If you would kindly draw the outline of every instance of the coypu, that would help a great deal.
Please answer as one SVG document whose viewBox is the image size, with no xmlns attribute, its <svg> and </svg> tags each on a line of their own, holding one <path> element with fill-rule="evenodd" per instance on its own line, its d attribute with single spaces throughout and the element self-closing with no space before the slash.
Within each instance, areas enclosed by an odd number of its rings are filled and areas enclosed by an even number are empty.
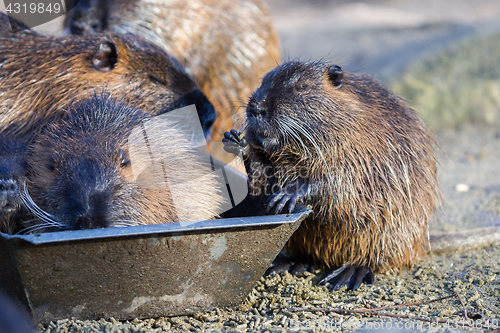
<svg viewBox="0 0 500 333">
<path fill-rule="evenodd" d="M 373 284 L 373 272 L 382 272 L 410 265 L 425 253 L 427 246 L 428 221 L 439 199 L 439 192 L 433 148 L 434 140 L 425 125 L 405 103 L 377 81 L 369 76 L 343 72 L 341 67 L 323 62 L 308 62 L 290 61 L 276 68 L 265 76 L 260 87 L 253 94 L 248 103 L 244 136 L 234 130 L 225 133 L 224 141 L 227 152 L 244 152 L 250 183 L 250 192 L 267 200 L 267 209 L 278 213 L 287 207 L 291 212 L 299 201 L 312 207 L 314 217 L 307 218 L 287 243 L 286 251 L 300 260 L 333 269 L 320 283 L 331 282 L 335 289 L 345 285 L 354 290 L 364 281 Z M 303 263 L 291 268 L 299 271 L 308 268 Z"/>
<path fill-rule="evenodd" d="M 133 106 L 155 115 L 192 104 L 196 104 L 204 132 L 208 134 L 215 118 L 215 111 L 207 99 L 199 90 L 196 84 L 175 58 L 171 57 L 158 47 L 131 35 L 111 35 L 48 37 L 40 35 L 30 30 L 11 32 L 8 16 L 0 13 L 0 88 L 2 92 L 0 99 L 0 132 L 17 135 L 21 138 L 30 139 L 43 128 L 43 124 L 61 117 L 64 113 L 64 109 L 77 98 L 87 95 L 96 89 L 105 87 L 115 98 L 122 98 Z"/>
<path fill-rule="evenodd" d="M 85 34 L 105 31 L 134 33 L 163 48 L 178 59 L 192 75 L 202 91 L 214 106 L 218 115 L 212 133 L 213 141 L 220 141 L 223 134 L 223 128 L 233 128 L 229 122 L 236 111 L 259 85 L 263 75 L 275 67 L 280 60 L 279 38 L 274 26 L 265 0 L 225 0 L 159 1 L 143 0 L 139 1 L 117 0 L 72 0 L 79 3 L 67 14 L 65 23 L 66 31 L 73 34 Z"/>
<path fill-rule="evenodd" d="M 29 148 L 27 190 L 24 195 L 25 204 L 41 222 L 26 229 L 31 232 L 84 229 L 202 220 L 215 217 L 222 199 L 219 195 L 215 175 L 200 161 L 196 152 L 181 132 L 167 123 L 160 123 L 144 112 L 101 93 L 75 103 L 68 111 L 67 118 L 50 124 Z M 149 154 L 156 155 L 154 162 Z M 141 134 L 149 133 L 149 138 Z"/>
<path fill-rule="evenodd" d="M 27 152 L 24 146 L 19 142 L 13 138 L 8 138 L 4 135 L 0 135 L 0 232 L 11 234 L 18 232 L 22 226 L 21 221 L 26 218 L 26 213 L 21 201 L 21 191 L 26 178 L 26 156 Z"/>
</svg>

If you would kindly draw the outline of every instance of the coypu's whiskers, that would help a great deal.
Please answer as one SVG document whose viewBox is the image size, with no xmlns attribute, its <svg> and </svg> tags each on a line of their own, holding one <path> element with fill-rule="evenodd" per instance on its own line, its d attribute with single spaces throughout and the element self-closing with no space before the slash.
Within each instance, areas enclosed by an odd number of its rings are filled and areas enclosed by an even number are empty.
<svg viewBox="0 0 500 333">
<path fill-rule="evenodd" d="M 20 231 L 19 233 L 26 234 L 33 233 L 46 229 L 55 228 L 53 227 L 55 226 L 44 223 L 40 224 L 36 224 L 30 227 L 28 227 Z"/>
<path fill-rule="evenodd" d="M 230 116 L 228 120 L 233 122 L 236 129 L 241 130 L 243 127 L 244 129 L 244 124 L 246 117 L 246 110 L 242 110 L 244 111 L 237 112 Z"/>
<path fill-rule="evenodd" d="M 319 146 L 316 141 L 303 126 L 293 119 L 289 117 L 288 116 L 288 121 L 290 122 L 292 126 L 291 127 L 298 130 L 300 134 L 302 134 L 313 146 L 318 155 L 320 156 L 328 172 L 329 179 L 332 175 L 332 173 L 326 160 Z M 303 124 L 308 127 L 307 129 L 311 130 L 312 133 L 312 131 L 308 126 L 307 124 Z"/>
<path fill-rule="evenodd" d="M 21 199 L 23 203 L 27 208 L 31 212 L 38 218 L 44 222 L 43 224 L 33 226 L 25 229 L 25 230 L 29 230 L 33 231 L 33 227 L 49 227 L 62 228 L 60 229 L 67 227 L 63 223 L 59 222 L 56 217 L 48 213 L 43 210 L 34 202 L 29 193 L 26 184 L 24 184 L 24 189 L 21 193 Z"/>
<path fill-rule="evenodd" d="M 113 226 L 118 227 L 136 226 L 143 225 L 147 225 L 144 223 L 139 221 L 129 220 L 116 220 L 115 222 L 114 220 Z"/>
<path fill-rule="evenodd" d="M 285 139 L 286 140 L 291 140 L 298 144 L 292 146 L 298 146 L 298 145 L 302 146 L 303 150 L 303 152 L 309 156 L 311 159 L 312 155 L 310 151 L 304 143 L 302 139 L 295 129 L 293 128 L 294 124 L 288 124 L 289 118 L 287 117 L 282 117 L 278 123 L 279 125 L 278 127 L 281 132 L 281 127 L 283 127 L 282 135 Z M 285 134 L 290 134 L 288 135 Z"/>
</svg>

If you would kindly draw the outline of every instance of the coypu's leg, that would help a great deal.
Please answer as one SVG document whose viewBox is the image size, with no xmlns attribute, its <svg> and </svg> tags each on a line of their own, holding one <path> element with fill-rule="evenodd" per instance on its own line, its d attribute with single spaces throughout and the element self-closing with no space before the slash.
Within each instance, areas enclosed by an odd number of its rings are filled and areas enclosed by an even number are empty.
<svg viewBox="0 0 500 333">
<path fill-rule="evenodd" d="M 374 275 L 372 271 L 369 267 L 364 266 L 350 265 L 344 265 L 330 272 L 317 284 L 320 285 L 328 283 L 333 285 L 335 290 L 339 289 L 344 286 L 348 286 L 348 289 L 356 290 L 360 286 L 362 282 L 369 284 L 374 284 Z"/>
<path fill-rule="evenodd" d="M 237 155 L 241 153 L 246 156 L 249 153 L 250 147 L 247 140 L 244 138 L 244 134 L 233 129 L 229 132 L 225 132 L 222 141 L 224 145 L 224 150 L 229 153 Z"/>
</svg>

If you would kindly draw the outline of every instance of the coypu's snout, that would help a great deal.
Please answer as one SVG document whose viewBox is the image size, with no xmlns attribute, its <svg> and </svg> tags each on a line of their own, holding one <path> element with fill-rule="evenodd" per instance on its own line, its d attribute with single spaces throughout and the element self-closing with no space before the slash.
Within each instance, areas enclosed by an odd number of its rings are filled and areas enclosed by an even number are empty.
<svg viewBox="0 0 500 333">
<path fill-rule="evenodd" d="M 110 217 L 111 207 L 113 203 L 113 195 L 119 188 L 119 176 L 113 166 L 107 165 L 110 161 L 104 160 L 100 161 L 96 159 L 79 159 L 73 155 L 74 161 L 58 173 L 57 184 L 54 188 L 58 190 L 58 197 L 63 201 L 55 215 L 62 222 L 66 224 L 67 229 L 73 230 L 103 228 L 111 227 L 113 222 Z"/>
<path fill-rule="evenodd" d="M 259 90 L 251 97 L 247 107 L 246 113 L 247 115 L 247 137 L 250 143 L 261 147 L 268 152 L 272 152 L 277 150 L 281 147 L 280 142 L 281 135 L 275 120 L 271 105 L 274 103 L 270 98 L 261 96 L 258 94 Z"/>
<path fill-rule="evenodd" d="M 105 228 L 110 226 L 110 222 L 108 221 L 107 216 L 108 207 L 107 203 L 110 196 L 107 192 L 98 192 L 96 193 L 88 194 L 85 201 L 87 201 L 87 205 L 85 205 L 85 209 L 79 210 L 74 211 L 74 219 L 71 229 L 76 230 L 86 229 Z"/>
<path fill-rule="evenodd" d="M 250 117 L 261 119 L 265 117 L 268 112 L 267 107 L 263 106 L 261 102 L 256 102 L 255 100 L 252 102 L 250 102 L 247 108 L 247 116 Z"/>
<path fill-rule="evenodd" d="M 19 185 L 17 180 L 11 179 L 0 179 L 0 213 L 4 215 L 10 214 L 18 209 L 20 192 L 19 191 Z"/>
</svg>

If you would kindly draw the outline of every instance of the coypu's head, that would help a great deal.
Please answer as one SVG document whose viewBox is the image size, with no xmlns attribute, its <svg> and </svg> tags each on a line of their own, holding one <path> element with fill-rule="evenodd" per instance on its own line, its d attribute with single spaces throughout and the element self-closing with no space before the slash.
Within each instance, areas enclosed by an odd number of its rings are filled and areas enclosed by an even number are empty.
<svg viewBox="0 0 500 333">
<path fill-rule="evenodd" d="M 24 147 L 18 142 L 13 139 L 0 135 L 0 231 L 5 232 L 10 234 L 14 232 L 16 226 L 12 224 L 14 216 L 20 213 L 21 207 L 21 190 L 24 186 L 26 167 L 26 152 Z"/>
<path fill-rule="evenodd" d="M 123 146 L 127 133 L 132 127 L 137 126 L 146 115 L 135 109 L 95 95 L 91 100 L 76 104 L 68 114 L 68 118 L 58 123 L 50 125 L 31 148 L 29 187 L 30 194 L 34 201 L 28 200 L 33 212 L 50 227 L 73 230 L 109 227 L 116 223 L 135 218 L 122 213 L 128 205 L 134 201 L 133 195 L 138 193 L 132 188 L 127 188 L 123 173 L 128 166 L 128 158 Z"/>
<path fill-rule="evenodd" d="M 0 103 L 4 109 L 13 109 L 5 120 L 6 132 L 27 135 L 35 129 L 40 128 L 40 123 L 59 118 L 67 106 L 75 100 L 88 95 L 94 91 L 104 88 L 115 98 L 121 99 L 135 107 L 146 111 L 151 115 L 157 115 L 188 105 L 195 104 L 197 108 L 203 130 L 207 136 L 216 116 L 214 109 L 208 100 L 200 91 L 194 81 L 175 58 L 171 57 L 158 47 L 132 35 L 106 35 L 47 37 L 21 31 L 16 38 L 0 37 L 0 61 L 5 60 L 0 70 L 0 87 L 6 92 Z"/>
<path fill-rule="evenodd" d="M 167 125 L 156 131 L 149 137 L 141 135 L 152 128 L 148 124 L 153 121 L 148 114 L 104 95 L 95 95 L 89 99 L 78 103 L 69 110 L 67 118 L 48 126 L 30 148 L 28 193 L 25 199 L 28 207 L 41 222 L 29 231 L 42 231 L 88 229 L 121 226 L 166 223 L 210 218 L 214 217 L 221 199 L 217 193 L 214 177 L 199 181 L 204 174 L 199 170 L 197 162 L 189 149 L 191 143 L 185 139 L 179 131 Z M 183 202 L 175 207 L 172 198 L 179 192 L 188 195 L 193 204 Z M 152 155 L 164 157 L 160 168 L 153 162 Z M 194 185 L 185 185 L 190 181 L 195 181 Z M 164 174 L 169 178 L 167 184 Z"/>
<path fill-rule="evenodd" d="M 158 47 L 137 37 L 128 34 L 121 36 L 111 36 L 106 40 L 98 40 L 91 56 L 90 67 L 87 73 L 88 77 L 95 82 L 97 86 L 105 86 L 112 92 L 113 96 L 122 98 L 138 108 L 149 111 L 152 115 L 156 115 L 189 105 L 195 104 L 205 136 L 209 133 L 216 116 L 214 108 L 205 96 L 198 88 L 195 82 L 186 72 L 184 68 L 175 58 L 170 56 Z"/>
<path fill-rule="evenodd" d="M 70 230 L 100 228 L 115 226 L 143 224 L 156 216 L 148 209 L 156 209 L 158 214 L 165 214 L 164 219 L 168 219 L 169 207 L 160 203 L 151 201 L 149 208 L 145 201 L 150 200 L 128 177 L 131 173 L 129 156 L 126 145 L 127 137 L 131 130 L 147 117 L 145 113 L 104 96 L 95 96 L 90 99 L 76 104 L 68 113 L 68 118 L 49 126 L 32 147 L 29 161 L 30 173 L 28 187 L 30 192 L 26 199 L 28 207 L 43 223 L 31 230 Z"/>
<path fill-rule="evenodd" d="M 261 86 L 254 92 L 249 101 L 246 112 L 247 116 L 246 135 L 251 144 L 255 144 L 271 154 L 284 149 L 286 145 L 296 143 L 297 145 L 319 140 L 323 137 L 329 137 L 321 132 L 331 127 L 324 127 L 325 123 L 331 122 L 338 104 L 334 99 L 337 90 L 342 88 L 344 80 L 343 72 L 340 66 L 316 63 L 288 62 L 274 69 L 263 78 Z"/>
</svg>

